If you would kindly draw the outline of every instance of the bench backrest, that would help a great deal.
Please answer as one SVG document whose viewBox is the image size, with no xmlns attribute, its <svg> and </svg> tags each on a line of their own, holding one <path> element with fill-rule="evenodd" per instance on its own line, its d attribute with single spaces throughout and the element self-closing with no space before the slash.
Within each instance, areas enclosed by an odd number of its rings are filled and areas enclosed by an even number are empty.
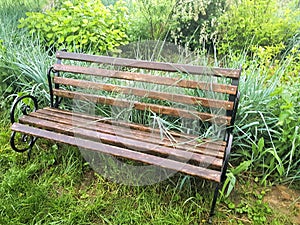
<svg viewBox="0 0 300 225">
<path fill-rule="evenodd" d="M 214 68 L 199 66 L 181 64 L 147 61 L 104 56 L 99 56 L 58 51 L 56 55 L 58 62 L 52 66 L 48 76 L 49 80 L 51 99 L 51 106 L 57 107 L 61 98 L 85 100 L 115 107 L 126 108 L 131 108 L 140 111 L 146 111 L 154 114 L 165 115 L 174 118 L 185 118 L 193 120 L 195 119 L 212 124 L 224 125 L 228 128 L 234 121 L 236 111 L 238 94 L 238 84 L 241 72 L 241 69 L 234 69 Z M 50 79 L 51 72 L 55 75 Z"/>
</svg>

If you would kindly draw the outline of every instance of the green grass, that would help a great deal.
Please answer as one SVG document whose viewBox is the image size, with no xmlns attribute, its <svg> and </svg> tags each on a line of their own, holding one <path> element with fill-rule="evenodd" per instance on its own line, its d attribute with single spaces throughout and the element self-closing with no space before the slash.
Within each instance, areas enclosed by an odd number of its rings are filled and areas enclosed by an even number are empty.
<svg viewBox="0 0 300 225">
<path fill-rule="evenodd" d="M 242 162 L 247 161 L 251 163 L 247 169 L 261 173 L 264 182 L 269 179 L 276 183 L 285 182 L 299 182 L 300 177 L 298 169 L 300 165 L 300 154 L 294 150 L 300 147 L 299 124 L 300 120 L 299 107 L 299 102 L 300 96 L 298 91 L 300 83 L 296 80 L 291 83 L 287 83 L 281 79 L 287 75 L 289 70 L 291 69 L 288 60 L 273 65 L 278 68 L 274 72 L 272 77 L 269 77 L 269 68 L 259 67 L 259 60 L 254 58 L 249 67 L 245 70 L 239 87 L 241 92 L 241 99 L 238 112 L 237 120 L 235 124 L 235 132 L 234 149 L 232 157 L 235 161 Z"/>
<path fill-rule="evenodd" d="M 78 149 L 63 145 L 57 146 L 53 143 L 39 139 L 37 146 L 33 150 L 32 157 L 29 161 L 25 154 L 14 153 L 9 146 L 9 125 L 0 128 L 0 165 L 0 224 L 6 225 L 27 224 L 202 224 L 208 217 L 212 195 L 213 185 L 198 179 L 178 175 L 160 183 L 148 186 L 127 186 L 112 182 L 93 172 L 89 166 L 82 158 Z M 245 221 L 249 224 L 265 224 L 266 220 L 273 224 L 292 224 L 285 215 L 276 216 L 267 205 L 261 201 L 260 190 L 268 189 L 253 182 L 253 179 L 245 178 L 239 180 L 235 190 L 229 198 L 224 198 L 218 203 L 215 224 L 241 224 L 237 222 Z"/>
<path fill-rule="evenodd" d="M 1 95 L 0 99 L 2 108 L 6 108 L 9 106 L 5 103 L 12 100 L 13 98 L 6 98 L 9 96 L 14 96 L 17 94 L 34 93 L 45 104 L 46 100 L 49 99 L 48 95 L 45 91 L 48 89 L 46 76 L 49 65 L 52 59 L 50 56 L 50 52 L 44 50 L 37 40 L 32 37 L 28 36 L 27 31 L 18 28 L 18 20 L 22 17 L 24 17 L 26 12 L 38 10 L 44 5 L 45 1 L 33 0 L 23 0 L 15 2 L 11 0 L 3 0 L 0 4 L 0 80 L 1 84 L 0 89 Z"/>
</svg>

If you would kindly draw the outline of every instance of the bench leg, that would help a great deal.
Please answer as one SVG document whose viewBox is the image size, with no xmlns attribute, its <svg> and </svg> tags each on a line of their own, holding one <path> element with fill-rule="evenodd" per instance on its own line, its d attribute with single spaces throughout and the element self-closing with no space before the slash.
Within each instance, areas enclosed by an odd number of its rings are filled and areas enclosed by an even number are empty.
<svg viewBox="0 0 300 225">
<path fill-rule="evenodd" d="M 215 211 L 216 202 L 219 194 L 220 183 L 219 185 L 219 182 L 216 186 L 214 193 L 214 194 L 211 207 L 209 218 L 209 221 L 207 221 L 211 224 L 212 223 L 212 219 L 215 214 L 214 210 Z"/>
<path fill-rule="evenodd" d="M 22 153 L 23 152 L 28 151 L 28 157 L 30 160 L 31 152 L 31 151 L 37 139 L 36 137 L 25 135 L 27 134 L 22 134 L 18 141 L 22 142 L 23 143 L 28 145 L 25 148 L 24 146 L 21 148 L 17 147 L 16 143 L 15 145 L 16 133 L 18 132 L 13 131 L 10 138 L 10 144 L 12 148 L 14 151 Z"/>
</svg>

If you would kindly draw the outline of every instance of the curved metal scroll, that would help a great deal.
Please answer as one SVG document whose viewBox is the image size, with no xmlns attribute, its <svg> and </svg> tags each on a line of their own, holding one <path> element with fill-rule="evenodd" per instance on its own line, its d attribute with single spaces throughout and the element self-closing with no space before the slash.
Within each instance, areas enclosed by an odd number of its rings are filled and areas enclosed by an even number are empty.
<svg viewBox="0 0 300 225">
<path fill-rule="evenodd" d="M 24 152 L 28 150 L 30 151 L 34 145 L 37 139 L 36 137 L 31 136 L 27 137 L 29 136 L 25 134 L 22 135 L 21 140 L 21 141 L 25 143 L 25 141 L 26 143 L 29 137 L 30 139 L 28 143 L 28 146 L 24 147 L 25 148 L 20 148 L 16 147 L 15 143 L 16 133 L 17 132 L 13 131 L 10 138 L 10 144 L 13 150 L 17 152 L 21 152 L 20 153 Z"/>
<path fill-rule="evenodd" d="M 11 108 L 10 113 L 10 118 L 12 125 L 15 121 L 15 111 L 17 107 L 17 106 L 23 99 L 28 98 L 32 99 L 34 104 L 34 109 L 32 110 L 30 106 L 26 104 L 23 105 L 21 109 L 23 115 L 28 115 L 28 113 L 30 110 L 35 111 L 38 109 L 38 104 L 37 99 L 33 96 L 29 95 L 25 95 L 27 96 L 24 96 L 16 98 Z"/>
<path fill-rule="evenodd" d="M 48 84 L 49 88 L 50 98 L 50 106 L 55 108 L 59 108 L 58 107 L 61 102 L 62 98 L 59 98 L 57 95 L 55 99 L 54 100 L 53 87 L 51 75 L 51 73 L 55 74 L 55 76 L 59 76 L 59 72 L 56 71 L 53 66 L 51 67 L 50 67 L 47 73 Z M 59 85 L 58 84 L 54 84 L 55 89 L 58 89 L 59 87 Z"/>
<path fill-rule="evenodd" d="M 23 99 L 28 98 L 32 99 L 33 103 L 33 110 L 30 105 L 25 104 L 21 107 L 21 111 L 23 114 L 24 115 L 29 115 L 27 114 L 31 111 L 36 111 L 38 108 L 38 103 L 36 98 L 30 95 L 26 95 L 15 99 L 15 100 L 10 111 L 10 119 L 12 124 L 16 122 L 15 119 L 15 113 L 18 105 Z M 22 134 L 22 135 L 20 139 L 21 142 L 27 143 L 27 146 L 21 149 L 16 146 L 15 141 L 16 137 L 16 133 L 17 132 L 13 131 L 10 138 L 10 144 L 13 150 L 17 152 L 24 152 L 28 150 L 31 150 L 37 139 L 38 138 L 31 136 L 26 135 L 28 134 Z"/>
</svg>

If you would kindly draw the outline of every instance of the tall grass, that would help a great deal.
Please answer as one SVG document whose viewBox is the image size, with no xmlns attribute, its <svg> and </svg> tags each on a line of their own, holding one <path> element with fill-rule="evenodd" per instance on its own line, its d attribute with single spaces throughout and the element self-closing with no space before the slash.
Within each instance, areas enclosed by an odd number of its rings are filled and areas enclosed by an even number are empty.
<svg viewBox="0 0 300 225">
<path fill-rule="evenodd" d="M 276 182 L 299 182 L 300 178 L 300 174 L 298 169 L 300 166 L 300 155 L 295 149 L 300 149 L 299 121 L 300 123 L 299 104 L 299 80 L 296 80 L 292 83 L 286 83 L 282 78 L 288 75 L 290 63 L 289 59 L 281 61 L 279 65 L 274 65 L 276 68 L 271 78 L 269 74 L 269 68 L 260 65 L 261 61 L 254 58 L 250 62 L 246 62 L 249 66 L 243 72 L 243 76 L 239 86 L 241 93 L 241 99 L 235 126 L 234 150 L 232 154 L 232 162 L 235 162 L 236 166 L 240 164 L 239 169 L 234 171 L 254 171 L 256 175 L 261 177 L 262 183 L 269 179 Z"/>
<path fill-rule="evenodd" d="M 48 96 L 45 92 L 48 90 L 46 77 L 47 69 L 50 64 L 51 58 L 48 52 L 44 50 L 37 40 L 29 36 L 26 31 L 18 28 L 18 20 L 22 17 L 24 17 L 27 11 L 39 10 L 44 1 L 34 0 L 24 0 L 16 2 L 9 0 L 3 0 L 0 4 L 0 37 L 1 43 L 0 54 L 0 72 L 1 70 L 0 80 L 2 84 L 0 89 L 2 97 L 1 102 L 5 101 L 5 98 L 10 95 L 29 93 L 38 96 L 44 104 L 47 100 Z M 3 102 L 1 107 L 7 107 Z"/>
<path fill-rule="evenodd" d="M 6 82 L 10 82 L 10 84 L 14 89 L 14 93 L 25 94 L 31 94 L 39 98 L 40 102 L 44 105 L 49 99 L 48 92 L 47 75 L 47 71 L 53 60 L 51 56 L 45 51 L 44 52 L 42 48 L 36 40 L 32 39 L 24 38 L 18 45 L 9 49 L 6 54 L 3 58 L 3 62 L 2 69 L 9 71 L 11 71 L 5 79 Z"/>
</svg>

